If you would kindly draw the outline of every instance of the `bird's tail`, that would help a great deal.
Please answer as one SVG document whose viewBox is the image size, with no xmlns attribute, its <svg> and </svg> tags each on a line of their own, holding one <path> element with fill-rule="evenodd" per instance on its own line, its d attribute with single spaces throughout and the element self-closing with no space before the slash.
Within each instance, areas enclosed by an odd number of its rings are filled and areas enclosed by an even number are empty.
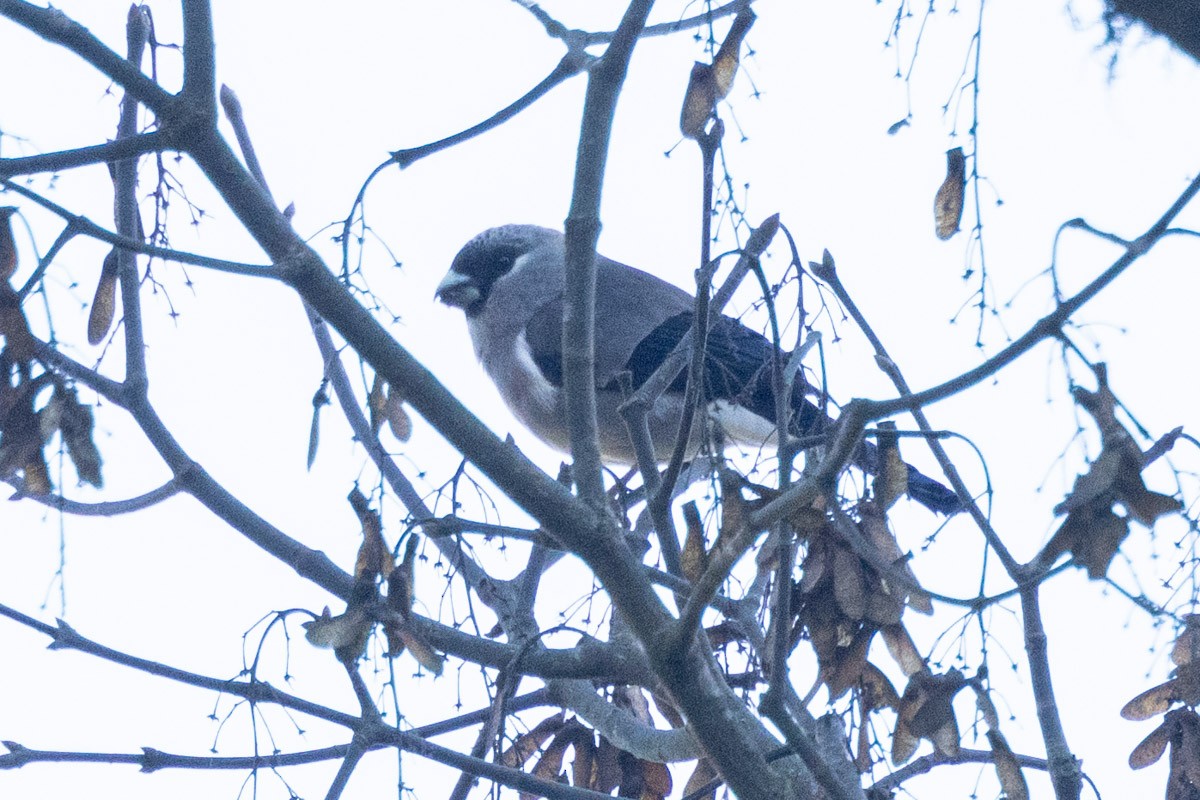
<svg viewBox="0 0 1200 800">
<path fill-rule="evenodd" d="M 906 463 L 908 474 L 908 486 L 907 495 L 930 510 L 943 515 L 952 515 L 962 510 L 963 503 L 955 492 L 938 481 L 927 476 L 911 465 Z M 854 461 L 856 465 L 872 475 L 878 475 L 881 468 L 878 446 L 869 442 L 862 442 L 855 454 Z"/>
</svg>

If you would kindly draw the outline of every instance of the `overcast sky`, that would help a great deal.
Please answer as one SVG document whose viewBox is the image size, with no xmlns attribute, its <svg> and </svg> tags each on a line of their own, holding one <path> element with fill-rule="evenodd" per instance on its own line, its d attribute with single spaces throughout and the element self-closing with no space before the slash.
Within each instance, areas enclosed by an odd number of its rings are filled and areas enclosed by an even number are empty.
<svg viewBox="0 0 1200 800">
<path fill-rule="evenodd" d="M 807 261 L 830 249 L 844 281 L 915 388 L 927 388 L 976 364 L 1053 307 L 1047 270 L 1057 227 L 1076 216 L 1125 238 L 1138 236 L 1168 207 L 1200 166 L 1200 72 L 1185 58 L 1135 33 L 1121 46 L 1104 45 L 1099 3 L 989 3 L 983 22 L 977 145 L 989 309 L 978 315 L 980 251 L 965 232 L 944 243 L 933 235 L 932 202 L 950 146 L 973 152 L 969 54 L 979 6 L 941 3 L 922 29 L 922 7 L 890 38 L 896 3 L 761 1 L 742 72 L 722 113 L 729 131 L 725 156 L 737 204 L 753 224 L 778 211 Z M 274 194 L 333 267 L 341 261 L 329 224 L 344 217 L 364 178 L 392 152 L 468 128 L 525 92 L 552 69 L 563 51 L 517 3 L 247 3 L 215 0 L 219 79 L 238 92 Z M 351 569 L 359 531 L 344 497 L 355 480 L 377 480 L 333 409 L 327 409 L 318 463 L 304 470 L 311 402 L 322 368 L 297 299 L 282 285 L 157 263 L 158 289 L 145 289 L 153 400 L 192 457 L 273 524 Z M 0 506 L 0 601 L 48 621 L 63 613 L 56 570 L 65 552 L 67 620 L 106 645 L 207 674 L 234 677 L 242 666 L 242 633 L 274 608 L 321 608 L 330 598 L 258 552 L 194 502 L 178 498 L 143 514 L 113 519 L 64 518 L 28 501 Z M 363 273 L 402 342 L 487 422 L 553 472 L 559 460 L 510 418 L 473 358 L 460 312 L 433 304 L 432 292 L 459 246 L 483 228 L 511 221 L 560 226 L 569 201 L 584 80 L 575 79 L 496 131 L 377 179 L 367 197 Z M 698 259 L 698 157 L 691 143 L 678 144 L 678 108 L 692 62 L 705 57 L 700 44 L 686 35 L 640 43 L 620 102 L 602 210 L 601 252 L 686 287 Z M 142 746 L 200 755 L 214 743 L 213 698 L 71 653 L 46 653 L 43 638 L 4 622 L 0 737 L 44 749 L 135 752 Z M 1122 703 L 1167 676 L 1170 630 L 1074 571 L 1055 580 L 1043 602 L 1068 741 L 1105 798 L 1159 795 L 1166 765 L 1131 774 L 1124 759 L 1153 725 L 1119 719 Z M 1052 514 L 1085 454 L 1059 353 L 1044 345 L 985 385 L 929 409 L 934 426 L 961 432 L 982 452 L 995 489 L 995 525 L 1019 558 L 1031 557 L 1057 524 Z M 1092 357 L 1108 361 L 1114 390 L 1152 434 L 1197 424 L 1195 241 L 1181 238 L 1161 245 L 1079 315 L 1073 337 Z M 4 21 L 0 32 L 0 154 L 11 156 L 99 143 L 113 136 L 119 91 L 77 59 Z M 3 797 L 57 797 L 91 790 L 127 797 L 234 797 L 243 773 L 137 775 L 131 767 L 35 766 L 0 774 Z M 260 264 L 266 259 L 189 165 L 170 163 L 203 218 L 192 228 L 182 197 L 173 200 L 171 242 L 178 248 Z M 55 334 L 70 355 L 92 365 L 101 352 L 86 345 L 85 312 L 106 247 L 76 241 L 63 251 L 47 282 Z M 1024 668 L 1003 676 L 1012 659 L 1024 661 L 1014 606 L 990 611 L 988 653 L 1009 740 L 1018 752 L 1042 754 Z M 168 477 L 127 419 L 101 407 L 98 439 L 107 464 L 103 495 L 68 485 L 63 493 L 84 500 L 124 498 L 146 491 Z M 980 584 L 980 539 L 965 520 L 954 522 L 913 565 L 922 582 L 941 593 L 970 597 Z M 851 324 L 823 319 L 830 390 L 837 398 L 889 396 L 890 386 Z M 406 713 L 415 725 L 478 705 L 478 672 L 450 667 L 442 678 L 409 678 L 416 666 L 406 657 L 397 662 Z M 330 656 L 293 639 L 292 691 L 350 711 L 354 699 Z M 100 167 L 30 184 L 75 211 L 111 224 L 111 184 Z M 960 647 L 952 610 L 929 621 L 906 617 L 922 650 L 973 672 L 980 664 L 978 634 L 970 625 Z M 1121 249 L 1073 230 L 1062 236 L 1057 263 L 1065 292 L 1076 290 L 1115 259 Z M 399 461 L 430 492 L 453 475 L 458 456 L 420 420 Z M 1184 526 L 1167 523 L 1154 535 L 1136 528 L 1126 547 L 1150 590 L 1173 571 Z M 55 4 L 120 51 L 127 3 L 63 0 Z M 557 2 L 543 7 L 572 28 L 612 29 L 624 4 Z M 466 612 L 429 563 L 418 587 L 426 613 L 461 619 Z M 395 756 L 374 755 L 350 784 L 355 797 L 395 788 Z M 274 711 L 267 714 L 285 752 L 339 742 L 319 725 L 303 739 Z M 299 795 L 321 796 L 337 764 L 284 771 Z M 436 797 L 450 774 L 406 756 L 406 777 Z M 901 546 L 918 551 L 937 522 L 917 512 L 905 517 Z M 972 488 L 984 490 L 983 469 L 970 445 L 949 444 Z M 222 756 L 250 752 L 244 714 L 220 734 Z M 160 41 L 179 41 L 178 6 L 152 3 Z M 55 219 L 31 209 L 27 221 L 42 252 L 58 233 Z M 518 552 L 479 545 L 500 574 L 519 568 Z M 548 627 L 582 590 L 570 584 L 541 620 Z M 167 88 L 176 88 L 177 52 L 158 51 Z M 659 4 L 658 21 L 698 12 L 699 5 Z M 912 784 L 917 797 L 948 797 L 939 781 Z M 264 774 L 259 797 L 287 797 L 283 784 Z M 777 245 L 765 267 L 776 277 L 787 264 L 787 250 Z M 389 542 L 401 532 L 398 504 L 388 502 Z M 120 346 L 105 355 L 103 370 L 121 376 Z M 798 683 L 813 674 L 803 647 L 795 657 Z M 1118 559 L 1112 575 L 1137 592 L 1130 568 Z M 969 792 L 982 770 L 963 766 L 955 774 Z M 17 223 L 24 271 L 34 259 L 28 237 Z M 1174 491 L 1166 469 L 1147 474 L 1157 489 Z M 1191 208 L 1178 223 L 1200 229 L 1200 209 Z M 1195 472 L 1197 455 L 1186 451 L 1175 463 Z M 930 457 L 905 444 L 908 459 L 929 466 Z M 1031 773 L 1035 796 L 1048 796 L 1048 783 Z M 1007 588 L 1000 575 L 986 574 L 989 590 Z M 744 292 L 735 311 L 748 311 L 754 294 Z M 887 134 L 912 108 L 911 125 Z M 266 649 L 280 663 L 281 638 Z M 980 797 L 996 791 L 985 773 Z"/>
</svg>

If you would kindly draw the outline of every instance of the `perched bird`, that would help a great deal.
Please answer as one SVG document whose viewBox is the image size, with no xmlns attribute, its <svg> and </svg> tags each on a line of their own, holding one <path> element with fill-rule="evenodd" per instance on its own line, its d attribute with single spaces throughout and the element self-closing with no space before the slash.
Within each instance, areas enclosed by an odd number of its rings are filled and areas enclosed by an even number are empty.
<svg viewBox="0 0 1200 800">
<path fill-rule="evenodd" d="M 486 230 L 469 241 L 458 253 L 436 292 L 438 300 L 463 310 L 476 354 L 513 414 L 539 438 L 565 453 L 570 448 L 564 407 L 561 348 L 565 270 L 564 234 L 539 226 L 511 224 Z M 694 297 L 655 276 L 597 255 L 595 368 L 598 433 L 602 457 L 610 463 L 633 464 L 636 459 L 625 424 L 618 412 L 622 399 L 616 376 L 628 371 L 635 389 L 647 380 L 692 326 Z M 730 441 L 756 446 L 771 442 L 775 432 L 775 402 L 770 366 L 774 348 L 769 340 L 730 317 L 720 316 L 709 330 L 706 343 L 703 388 L 709 416 Z M 676 437 L 687 376 L 685 369 L 659 399 L 649 414 L 651 438 L 660 460 L 669 456 Z M 908 465 L 908 495 L 934 511 L 948 515 L 959 510 L 962 503 L 949 489 Z M 831 421 L 806 398 L 798 380 L 791 399 L 793 435 L 819 432 Z M 878 472 L 879 455 L 875 446 L 864 442 L 855 453 L 855 462 L 870 473 Z"/>
</svg>

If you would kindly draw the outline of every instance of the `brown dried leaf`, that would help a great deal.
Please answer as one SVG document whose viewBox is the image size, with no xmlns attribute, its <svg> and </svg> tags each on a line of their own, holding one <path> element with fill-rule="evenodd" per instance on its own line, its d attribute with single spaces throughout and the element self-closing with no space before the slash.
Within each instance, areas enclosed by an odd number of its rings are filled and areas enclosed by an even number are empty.
<svg viewBox="0 0 1200 800">
<path fill-rule="evenodd" d="M 827 566 L 832 559 L 829 552 L 829 546 L 823 537 L 811 543 L 801 565 L 802 575 L 797 587 L 798 591 L 804 594 L 808 594 L 816 589 L 825 575 Z"/>
<path fill-rule="evenodd" d="M 547 781 L 558 782 L 562 771 L 562 766 L 566 750 L 572 743 L 574 732 L 564 728 L 554 738 L 535 764 L 532 775 Z M 521 792 L 519 796 L 523 800 L 533 800 L 541 795 L 528 792 Z"/>
<path fill-rule="evenodd" d="M 879 421 L 876 439 L 881 469 L 873 484 L 876 503 L 880 509 L 885 511 L 891 507 L 899 497 L 903 496 L 908 491 L 908 466 L 900 457 L 895 421 Z"/>
<path fill-rule="evenodd" d="M 8 283 L 0 283 L 0 335 L 5 337 L 6 346 L 4 351 L 11 362 L 23 363 L 31 360 L 36 352 L 36 340 L 32 334 L 22 308 L 20 298 Z"/>
<path fill-rule="evenodd" d="M 367 500 L 356 486 L 347 497 L 362 525 L 363 541 L 357 555 L 354 573 L 355 578 L 372 577 L 388 577 L 394 568 L 391 555 L 382 536 L 382 525 L 379 515 L 370 508 Z"/>
<path fill-rule="evenodd" d="M 936 193 L 934 206 L 935 214 L 935 231 L 938 238 L 944 240 L 951 238 L 959 229 L 964 207 L 965 179 L 965 157 L 962 147 L 946 151 L 947 163 L 946 177 Z"/>
<path fill-rule="evenodd" d="M 1029 789 L 1015 755 L 1000 732 L 994 729 L 987 732 L 987 737 L 992 748 L 993 760 L 1001 788 L 1005 794 L 1007 800 L 1029 800 Z"/>
<path fill-rule="evenodd" d="M 81 404 L 74 389 L 58 386 L 49 403 L 58 405 L 58 425 L 69 456 L 80 479 L 97 488 L 103 488 L 103 479 L 101 470 L 102 460 L 94 440 L 94 419 L 91 407 Z"/>
<path fill-rule="evenodd" d="M 418 637 L 405 627 L 412 608 L 415 592 L 415 557 L 419 539 L 414 532 L 410 536 L 402 563 L 394 568 L 387 579 L 388 590 L 387 607 L 397 615 L 398 619 L 388 621 L 384 626 L 388 642 L 388 655 L 394 658 L 400 655 L 411 639 Z M 439 674 L 442 665 L 440 657 L 427 664 L 421 653 L 414 652 L 414 656 L 426 667 Z M 433 651 L 421 641 L 419 647 L 423 646 L 423 651 Z M 434 662 L 438 665 L 436 671 L 431 667 Z"/>
<path fill-rule="evenodd" d="M 685 138 L 698 139 L 704 134 L 708 122 L 714 114 L 717 95 L 712 66 L 697 61 L 693 66 L 681 111 L 680 129 Z"/>
<path fill-rule="evenodd" d="M 403 647 L 388 654 L 393 656 L 398 655 L 405 647 L 423 668 L 436 676 L 441 676 L 444 666 L 444 658 L 440 655 L 413 630 L 408 625 L 395 627 L 395 634 Z M 391 639 L 389 634 L 389 649 L 392 650 Z"/>
<path fill-rule="evenodd" d="M 889 590 L 904 594 L 907 606 L 920 613 L 933 614 L 933 607 L 929 595 L 920 590 L 918 581 L 906 555 L 901 549 L 895 536 L 889 528 L 886 516 L 873 504 L 865 503 L 860 506 L 861 520 L 860 527 L 868 539 L 883 556 L 899 572 L 910 579 L 910 584 L 905 586 L 888 586 Z"/>
<path fill-rule="evenodd" d="M 684 505 L 682 509 L 686 527 L 685 543 L 680 558 L 680 562 L 683 576 L 694 584 L 708 567 L 708 555 L 702 521 L 697 506 L 693 500 Z"/>
<path fill-rule="evenodd" d="M 53 488 L 47 464 L 40 450 L 33 454 L 21 469 L 24 482 L 24 491 L 28 494 L 49 494 Z"/>
<path fill-rule="evenodd" d="M 1172 720 L 1166 719 L 1138 744 L 1131 753 L 1128 761 L 1130 768 L 1135 770 L 1144 768 L 1157 762 L 1164 753 L 1176 726 Z"/>
<path fill-rule="evenodd" d="M 860 701 L 863 709 L 868 713 L 872 711 L 884 708 L 896 709 L 899 704 L 899 695 L 891 682 L 881 670 L 868 661 L 862 670 L 860 680 Z"/>
<path fill-rule="evenodd" d="M 87 330 L 88 344 L 98 345 L 110 331 L 115 314 L 116 292 L 118 281 L 118 251 L 114 247 L 104 259 L 89 315 Z"/>
<path fill-rule="evenodd" d="M 1111 499 L 1103 498 L 1099 501 L 1087 504 L 1072 511 L 1046 546 L 1047 555 L 1052 559 L 1064 552 L 1071 552 L 1080 564 L 1086 567 L 1089 577 L 1094 580 L 1103 579 L 1120 545 L 1129 534 L 1128 520 L 1115 514 L 1111 508 Z"/>
<path fill-rule="evenodd" d="M 572 726 L 574 733 L 572 741 L 574 752 L 574 757 L 572 765 L 572 785 L 578 788 L 593 788 L 596 775 L 596 754 L 597 750 L 594 731 L 581 724 L 577 720 L 573 720 Z"/>
<path fill-rule="evenodd" d="M 841 546 L 834 546 L 833 551 L 833 585 L 835 598 L 841 611 L 852 620 L 859 620 L 864 617 L 866 608 L 864 575 L 862 563 L 858 556 Z"/>
<path fill-rule="evenodd" d="M 555 714 L 542 720 L 531 730 L 518 736 L 509 747 L 502 752 L 499 761 L 504 766 L 518 768 L 524 765 L 541 746 L 544 742 L 557 733 L 565 725 L 565 711 L 560 711 Z"/>
<path fill-rule="evenodd" d="M 1174 643 L 1171 653 L 1171 660 L 1178 666 L 1190 665 L 1200 660 L 1200 614 L 1189 614 L 1184 616 L 1184 626 Z"/>
<path fill-rule="evenodd" d="M 909 730 L 907 722 L 899 718 L 893 735 L 892 748 L 892 760 L 896 767 L 909 761 L 919 745 L 920 739 Z"/>
<path fill-rule="evenodd" d="M 384 413 L 393 436 L 400 442 L 406 442 L 410 439 L 412 431 L 412 421 L 405 408 L 403 396 L 389 384 L 387 388 L 386 397 L 384 405 Z"/>
<path fill-rule="evenodd" d="M 700 758 L 686 784 L 682 793 L 684 797 L 689 797 L 719 777 L 707 758 Z M 716 786 L 707 794 L 697 800 L 715 800 L 716 794 Z"/>
<path fill-rule="evenodd" d="M 364 651 L 372 625 L 372 621 L 363 607 L 348 608 L 346 613 L 335 617 L 331 615 L 330 609 L 325 607 L 321 616 L 311 621 L 302 623 L 307 641 L 318 647 L 335 649 L 343 660 L 352 655 L 355 659 Z"/>
<path fill-rule="evenodd" d="M 643 786 L 640 800 L 664 800 L 670 793 L 673 787 L 673 782 L 669 770 L 665 764 L 642 760 Z"/>
<path fill-rule="evenodd" d="M 52 488 L 42 450 L 44 442 L 39 415 L 34 410 L 34 399 L 44 383 L 38 379 L 25 381 L 15 388 L 6 381 L 0 381 L 0 477 L 7 477 L 19 470 L 23 473 L 29 493 L 47 494 Z"/>
<path fill-rule="evenodd" d="M 861 628 L 846 647 L 838 648 L 832 669 L 826 670 L 823 663 L 821 673 L 827 685 L 831 701 L 841 697 L 849 690 L 859 685 L 865 666 L 870 643 L 874 635 L 874 630 L 869 628 Z"/>
<path fill-rule="evenodd" d="M 853 759 L 856 768 L 860 774 L 865 774 L 871 770 L 873 762 L 871 755 L 869 727 L 867 721 L 869 712 L 865 707 L 860 709 L 860 717 L 857 729 L 856 742 Z"/>
<path fill-rule="evenodd" d="M 739 54 L 742 43 L 749 29 L 754 23 L 756 16 L 748 5 L 740 10 L 714 58 L 712 70 L 716 101 L 727 96 L 735 77 L 739 64 Z"/>
<path fill-rule="evenodd" d="M 721 521 L 717 539 L 711 550 L 716 552 L 739 531 L 746 516 L 745 501 L 741 493 L 743 481 L 741 477 L 731 470 L 722 468 L 718 477 L 721 490 Z"/>
<path fill-rule="evenodd" d="M 874 578 L 871 582 L 871 587 L 866 596 L 866 603 L 864 619 L 879 626 L 888 626 L 900 623 L 903 615 L 904 605 L 902 597 L 897 594 L 893 594 L 891 585 L 885 580 Z"/>
<path fill-rule="evenodd" d="M 621 783 L 622 773 L 620 758 L 621 752 L 606 738 L 600 735 L 595 760 L 596 768 L 593 789 L 602 793 L 607 794 Z"/>
<path fill-rule="evenodd" d="M 1177 699 L 1177 682 L 1173 679 L 1156 686 L 1139 694 L 1125 705 L 1121 710 L 1120 715 L 1125 719 L 1135 721 L 1143 721 L 1166 712 Z"/>
<path fill-rule="evenodd" d="M 955 668 L 941 675 L 933 675 L 927 672 L 920 672 L 911 677 L 900 702 L 896 738 L 900 736 L 901 721 L 907 736 L 929 739 L 936 750 L 944 755 L 955 756 L 959 749 L 959 733 L 952 706 L 953 698 L 966 684 L 962 674 Z M 893 761 L 898 764 L 910 757 L 915 748 L 915 744 L 903 760 L 897 760 L 897 746 L 894 740 L 893 749 Z M 906 739 L 902 754 L 910 743 Z"/>
<path fill-rule="evenodd" d="M 378 436 L 386 416 L 386 385 L 381 375 L 376 373 L 373 384 L 367 399 L 367 405 L 371 430 L 374 435 Z"/>
</svg>

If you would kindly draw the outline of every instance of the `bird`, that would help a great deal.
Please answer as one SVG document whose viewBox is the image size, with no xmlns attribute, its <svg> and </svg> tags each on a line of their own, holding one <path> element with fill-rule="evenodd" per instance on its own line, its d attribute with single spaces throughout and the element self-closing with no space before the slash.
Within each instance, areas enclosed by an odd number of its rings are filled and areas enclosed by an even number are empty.
<svg viewBox="0 0 1200 800">
<path fill-rule="evenodd" d="M 529 224 L 509 224 L 484 230 L 461 247 L 436 290 L 435 299 L 463 311 L 476 356 L 513 415 L 543 442 L 564 453 L 570 450 L 563 394 L 562 335 L 565 271 L 565 235 L 558 230 Z M 624 400 L 617 377 L 627 372 L 635 389 L 646 381 L 692 327 L 696 301 L 690 293 L 649 273 L 597 254 L 594 353 L 598 437 L 602 460 L 610 464 L 636 464 L 636 455 L 619 409 Z M 776 432 L 776 407 L 770 367 L 773 355 L 787 358 L 767 338 L 730 316 L 718 315 L 708 328 L 703 365 L 703 392 L 708 416 L 730 442 L 756 446 L 771 443 Z M 648 423 L 656 456 L 664 462 L 673 449 L 683 405 L 688 370 L 683 370 L 649 410 Z M 956 493 L 908 464 L 908 496 L 935 512 L 950 515 L 962 509 Z M 801 381 L 796 381 L 790 401 L 792 436 L 816 435 L 833 423 L 806 395 Z M 856 465 L 874 475 L 880 470 L 879 448 L 863 441 L 853 454 Z"/>
</svg>

